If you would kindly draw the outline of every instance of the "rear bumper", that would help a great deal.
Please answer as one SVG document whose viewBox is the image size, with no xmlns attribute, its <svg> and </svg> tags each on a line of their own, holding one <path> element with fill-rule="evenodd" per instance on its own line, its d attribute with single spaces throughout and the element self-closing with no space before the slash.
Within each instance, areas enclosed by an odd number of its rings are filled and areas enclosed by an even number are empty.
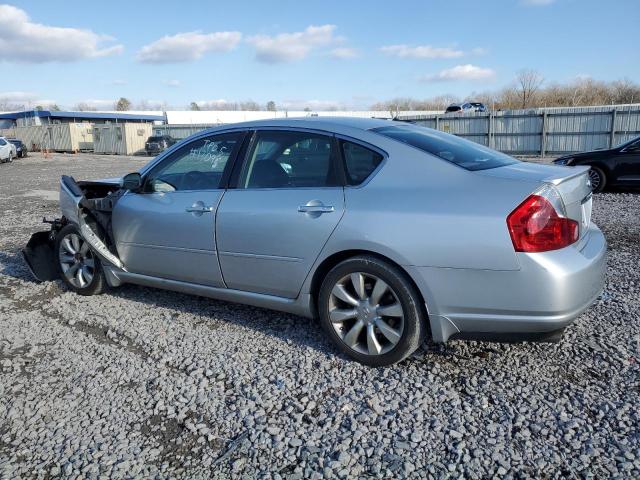
<svg viewBox="0 0 640 480">
<path fill-rule="evenodd" d="M 505 340 L 531 339 L 552 337 L 557 338 L 559 333 L 595 301 L 603 289 L 606 265 L 606 241 L 601 231 L 593 223 L 577 245 L 556 251 L 532 254 L 518 253 L 520 269 L 512 271 L 457 269 L 426 267 L 408 267 L 424 296 L 429 314 L 433 338 L 437 342 L 446 342 L 450 337 L 473 338 L 498 338 Z"/>
</svg>

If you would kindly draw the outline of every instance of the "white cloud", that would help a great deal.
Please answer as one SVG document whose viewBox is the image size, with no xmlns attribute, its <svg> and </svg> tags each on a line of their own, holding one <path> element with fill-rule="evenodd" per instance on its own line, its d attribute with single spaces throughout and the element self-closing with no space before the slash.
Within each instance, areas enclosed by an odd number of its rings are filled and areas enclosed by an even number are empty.
<svg viewBox="0 0 640 480">
<path fill-rule="evenodd" d="M 162 82 L 167 86 L 177 88 L 177 87 L 181 87 L 182 85 L 181 81 L 176 79 L 172 79 Z"/>
<path fill-rule="evenodd" d="M 112 43 L 113 39 L 107 36 L 97 34 L 90 30 L 71 28 L 55 27 L 31 22 L 25 11 L 10 5 L 0 5 L 0 60 L 24 63 L 69 62 L 121 53 L 123 49 L 122 45 L 103 46 L 104 43 Z"/>
<path fill-rule="evenodd" d="M 29 109 L 39 106 L 47 107 L 56 103 L 54 100 L 40 98 L 38 94 L 34 92 L 24 91 L 9 91 L 5 92 L 0 92 L 0 109 L 18 110 L 23 109 Z"/>
<path fill-rule="evenodd" d="M 312 26 L 307 27 L 303 32 L 284 33 L 273 36 L 263 35 L 256 35 L 248 38 L 248 42 L 254 46 L 256 58 L 259 61 L 272 64 L 295 61 L 304 59 L 314 49 L 318 47 L 326 46 L 339 41 L 340 39 L 334 36 L 335 25 Z"/>
<path fill-rule="evenodd" d="M 37 96 L 37 94 L 33 92 L 19 91 L 10 91 L 6 92 L 0 92 L 0 99 L 8 101 L 30 101 L 34 100 Z"/>
<path fill-rule="evenodd" d="M 522 5 L 533 6 L 546 6 L 551 4 L 555 2 L 557 0 L 521 0 Z"/>
<path fill-rule="evenodd" d="M 471 50 L 471 54 L 478 56 L 480 56 L 485 55 L 489 53 L 489 50 L 483 47 L 476 47 Z"/>
<path fill-rule="evenodd" d="M 166 36 L 145 46 L 137 53 L 137 60 L 143 63 L 161 64 L 187 62 L 196 60 L 200 58 L 205 54 L 211 52 L 227 52 L 232 50 L 238 45 L 243 35 L 239 32 L 225 32 L 203 33 L 197 31 L 193 32 L 181 33 L 171 36 Z"/>
<path fill-rule="evenodd" d="M 329 52 L 329 56 L 339 59 L 347 59 L 358 58 L 359 54 L 358 50 L 348 47 L 339 47 L 334 49 Z"/>
<path fill-rule="evenodd" d="M 426 58 L 430 59 L 441 58 L 457 58 L 464 55 L 463 51 L 448 47 L 434 47 L 429 45 L 417 46 L 403 45 L 396 45 L 384 46 L 380 48 L 380 51 L 388 55 L 395 56 L 401 58 Z"/>
<path fill-rule="evenodd" d="M 423 81 L 430 82 L 461 81 L 469 81 L 490 80 L 495 77 L 495 73 L 492 69 L 479 67 L 469 64 L 460 65 L 447 69 L 443 70 L 436 74 L 428 75 L 419 78 Z"/>
</svg>

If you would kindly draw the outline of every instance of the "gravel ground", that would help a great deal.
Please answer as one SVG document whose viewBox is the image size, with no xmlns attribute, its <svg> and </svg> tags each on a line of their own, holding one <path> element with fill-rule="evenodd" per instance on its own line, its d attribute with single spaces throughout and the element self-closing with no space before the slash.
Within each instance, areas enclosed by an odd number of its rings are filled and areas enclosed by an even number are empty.
<svg viewBox="0 0 640 480">
<path fill-rule="evenodd" d="M 501 344 L 453 341 L 443 347 L 430 346 L 396 367 L 370 370 L 337 354 L 313 321 L 270 311 L 142 287 L 125 286 L 98 297 L 82 297 L 68 292 L 59 281 L 39 284 L 32 281 L 19 252 L 32 231 L 41 229 L 40 217 L 57 215 L 57 181 L 63 172 L 81 179 L 119 175 L 135 169 L 147 160 L 136 157 L 57 155 L 48 160 L 35 156 L 0 166 L 0 449 L 0 478 L 43 478 L 58 477 L 255 478 L 524 477 L 640 477 L 640 196 L 636 193 L 606 193 L 595 197 L 594 216 L 611 245 L 606 289 L 599 301 L 569 328 L 560 344 Z"/>
</svg>

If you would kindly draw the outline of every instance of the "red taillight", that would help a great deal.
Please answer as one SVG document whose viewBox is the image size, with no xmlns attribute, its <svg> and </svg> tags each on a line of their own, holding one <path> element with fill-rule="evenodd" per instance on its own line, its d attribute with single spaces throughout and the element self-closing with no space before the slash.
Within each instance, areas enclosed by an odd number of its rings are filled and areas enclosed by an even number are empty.
<svg viewBox="0 0 640 480">
<path fill-rule="evenodd" d="M 541 252 L 563 248 L 577 241 L 579 234 L 579 223 L 569 218 L 560 217 L 550 202 L 542 196 L 536 195 L 531 195 L 514 210 L 507 218 L 507 223 L 509 231 L 515 250 L 521 252 Z"/>
</svg>

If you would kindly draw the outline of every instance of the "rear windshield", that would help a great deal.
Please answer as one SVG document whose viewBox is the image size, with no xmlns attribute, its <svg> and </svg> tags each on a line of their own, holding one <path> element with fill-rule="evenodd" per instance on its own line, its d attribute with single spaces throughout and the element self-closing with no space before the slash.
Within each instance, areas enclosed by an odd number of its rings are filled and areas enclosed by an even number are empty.
<svg viewBox="0 0 640 480">
<path fill-rule="evenodd" d="M 446 112 L 451 112 L 460 111 L 461 109 L 461 107 L 459 106 L 451 106 L 446 109 Z"/>
<path fill-rule="evenodd" d="M 452 135 L 428 128 L 411 125 L 401 125 L 376 128 L 372 130 L 382 135 L 407 144 L 471 171 L 482 170 L 518 163 L 514 158 L 476 143 Z"/>
</svg>

